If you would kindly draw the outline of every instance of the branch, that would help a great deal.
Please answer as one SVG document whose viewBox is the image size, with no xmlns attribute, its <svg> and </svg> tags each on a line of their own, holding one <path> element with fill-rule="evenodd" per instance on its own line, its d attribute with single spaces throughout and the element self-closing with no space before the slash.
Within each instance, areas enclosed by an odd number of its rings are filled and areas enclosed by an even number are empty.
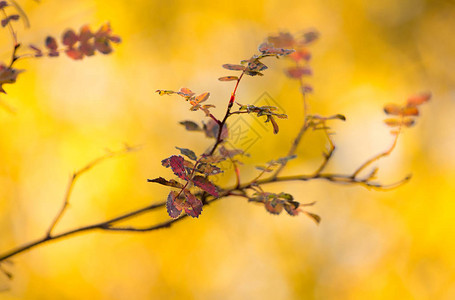
<svg viewBox="0 0 455 300">
<path fill-rule="evenodd" d="M 227 108 L 225 115 L 221 122 L 217 121 L 219 128 L 215 144 L 214 145 L 208 155 L 211 156 L 215 151 L 219 145 L 222 141 L 221 137 L 222 135 L 223 128 L 228 118 L 231 114 L 230 112 L 235 100 L 236 92 L 240 82 L 243 77 L 245 73 L 246 68 L 245 70 L 243 70 L 241 74 L 237 80 L 235 87 L 231 95 Z"/>
<path fill-rule="evenodd" d="M 10 258 L 44 244 L 81 233 L 97 230 L 124 232 L 149 232 L 164 228 L 169 228 L 174 224 L 182 220 L 187 219 L 187 215 L 183 215 L 176 219 L 171 220 L 153 225 L 144 228 L 128 227 L 123 227 L 115 226 L 115 223 L 136 217 L 147 212 L 165 207 L 166 202 L 160 202 L 131 211 L 105 221 L 69 230 L 56 235 L 49 235 L 47 234 L 43 237 L 34 241 L 25 244 L 0 255 L 0 263 Z M 388 185 L 384 185 L 372 182 L 368 178 L 364 179 L 353 178 L 352 175 L 326 173 L 324 174 L 300 175 L 277 177 L 272 176 L 261 180 L 253 181 L 249 183 L 234 186 L 221 191 L 218 198 L 212 197 L 204 203 L 207 204 L 217 201 L 229 196 L 236 196 L 249 198 L 246 194 L 245 190 L 254 188 L 254 186 L 274 183 L 278 182 L 305 181 L 320 179 L 343 184 L 360 185 L 369 188 L 380 190 L 386 190 L 395 188 L 407 182 L 410 178 L 409 176 L 398 182 Z"/>
<path fill-rule="evenodd" d="M 138 147 L 130 147 L 126 145 L 124 149 L 114 152 L 109 152 L 102 156 L 95 159 L 79 170 L 73 173 L 69 181 L 65 194 L 63 204 L 60 210 L 54 219 L 46 233 L 46 237 L 51 237 L 53 230 L 67 209 L 74 185 L 77 179 L 82 175 L 90 170 L 97 165 L 104 161 L 113 157 L 128 153 L 134 151 L 138 150 Z"/>
</svg>

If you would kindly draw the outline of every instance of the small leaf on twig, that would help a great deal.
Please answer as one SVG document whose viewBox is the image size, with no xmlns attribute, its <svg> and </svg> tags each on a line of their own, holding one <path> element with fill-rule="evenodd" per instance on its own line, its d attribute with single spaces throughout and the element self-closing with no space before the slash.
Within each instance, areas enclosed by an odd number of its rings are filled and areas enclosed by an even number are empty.
<svg viewBox="0 0 455 300">
<path fill-rule="evenodd" d="M 192 150 L 184 148 L 174 147 L 179 150 L 180 150 L 181 154 L 186 156 L 192 160 L 197 160 L 197 156 L 196 155 Z"/>
<path fill-rule="evenodd" d="M 196 123 L 192 121 L 183 121 L 179 122 L 181 125 L 185 126 L 185 129 L 189 131 L 202 131 L 202 128 Z"/>
<path fill-rule="evenodd" d="M 222 67 L 229 70 L 239 71 L 243 71 L 245 68 L 246 67 L 242 65 L 230 64 L 223 64 Z"/>
<path fill-rule="evenodd" d="M 226 76 L 218 78 L 219 81 L 233 81 L 238 80 L 238 77 L 236 76 Z"/>
<path fill-rule="evenodd" d="M 162 177 L 157 177 L 159 178 L 151 179 L 147 179 L 147 182 L 151 182 L 158 183 L 163 185 L 168 186 L 179 188 L 183 188 L 183 185 L 180 183 L 176 181 L 171 179 L 169 181 Z"/>
<path fill-rule="evenodd" d="M 202 176 L 198 175 L 192 179 L 192 180 L 194 184 L 195 185 L 208 193 L 215 197 L 218 197 L 219 195 L 217 190 L 215 186 L 209 180 Z"/>
<path fill-rule="evenodd" d="M 170 192 L 167 198 L 166 204 L 166 208 L 169 215 L 171 217 L 175 219 L 176 218 L 180 215 L 182 211 L 182 207 L 176 203 L 176 197 L 177 193 L 174 191 L 170 191 Z"/>
<path fill-rule="evenodd" d="M 203 205 L 202 201 L 195 197 L 190 191 L 185 189 L 184 192 L 185 198 L 186 196 L 186 201 L 184 207 L 185 212 L 189 215 L 194 218 L 196 218 L 201 214 Z"/>
</svg>

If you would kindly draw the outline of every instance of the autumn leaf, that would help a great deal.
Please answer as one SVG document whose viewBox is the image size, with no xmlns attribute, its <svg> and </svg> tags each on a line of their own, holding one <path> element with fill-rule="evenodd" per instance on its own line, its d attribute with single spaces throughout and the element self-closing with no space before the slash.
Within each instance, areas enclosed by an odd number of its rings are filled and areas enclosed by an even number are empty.
<svg viewBox="0 0 455 300">
<path fill-rule="evenodd" d="M 24 72 L 24 70 L 20 70 L 8 67 L 4 65 L 0 65 L 0 92 L 6 94 L 5 90 L 4 90 L 2 85 L 4 84 L 8 84 L 15 83 L 18 75 L 23 72 Z"/>
<path fill-rule="evenodd" d="M 283 209 L 283 203 L 276 201 L 272 201 L 274 200 L 267 202 L 264 205 L 265 209 L 270 213 L 276 215 L 280 214 Z"/>
<path fill-rule="evenodd" d="M 189 89 L 187 88 L 181 88 L 178 93 L 180 95 L 186 97 L 191 97 L 196 94 Z"/>
<path fill-rule="evenodd" d="M 74 32 L 75 31 L 71 29 L 64 32 L 62 39 L 62 44 L 69 47 L 73 47 L 79 40 L 79 39 L 78 35 Z"/>
<path fill-rule="evenodd" d="M 187 201 L 185 202 L 184 209 L 187 214 L 194 218 L 196 218 L 201 214 L 203 205 L 202 201 L 197 198 L 190 191 L 185 189 L 184 191 L 184 195 L 185 195 Z"/>
<path fill-rule="evenodd" d="M 400 120 L 399 120 L 395 118 L 389 118 L 384 120 L 385 124 L 391 127 L 396 127 L 401 125 L 401 124 Z"/>
<path fill-rule="evenodd" d="M 401 114 L 404 116 L 417 116 L 419 115 L 419 111 L 417 107 L 413 106 L 408 106 L 410 107 L 404 107 L 402 110 Z"/>
<path fill-rule="evenodd" d="M 407 106 L 417 106 L 429 101 L 431 98 L 431 93 L 427 92 L 428 93 L 424 93 L 417 95 L 412 96 L 407 99 Z"/>
<path fill-rule="evenodd" d="M 303 67 L 297 66 L 295 67 L 291 67 L 285 70 L 286 75 L 291 78 L 297 79 L 300 78 L 305 75 L 311 75 L 312 73 L 311 69 L 307 68 L 309 67 Z"/>
<path fill-rule="evenodd" d="M 295 41 L 293 35 L 288 32 L 280 32 L 278 36 L 269 36 L 268 38 L 268 42 L 273 44 L 276 47 L 290 48 L 294 47 L 295 43 Z"/>
<path fill-rule="evenodd" d="M 171 179 L 169 181 L 162 177 L 157 177 L 159 178 L 151 179 L 147 179 L 147 182 L 152 182 L 167 186 L 178 188 L 183 188 L 183 185 L 180 183 L 176 181 Z"/>
<path fill-rule="evenodd" d="M 185 126 L 185 129 L 189 131 L 202 131 L 202 127 L 201 129 L 198 124 L 192 121 L 182 121 L 178 123 L 182 124 L 181 125 Z"/>
<path fill-rule="evenodd" d="M 191 150 L 184 148 L 174 147 L 179 150 L 180 150 L 181 154 L 185 155 L 186 156 L 191 159 L 196 161 L 197 159 L 197 157 L 195 153 Z"/>
<path fill-rule="evenodd" d="M 166 167 L 171 167 L 171 168 L 175 175 L 182 179 L 187 180 L 188 180 L 186 173 L 184 164 L 185 162 L 184 158 L 181 156 L 179 156 L 174 155 L 170 157 L 163 160 L 162 161 L 162 165 Z"/>
<path fill-rule="evenodd" d="M 222 67 L 229 70 L 240 71 L 241 71 L 245 70 L 245 66 L 241 65 L 231 64 L 223 64 Z"/>
<path fill-rule="evenodd" d="M 53 57 L 59 56 L 59 52 L 57 51 L 58 47 L 56 40 L 54 37 L 48 36 L 45 41 L 45 45 L 49 50 L 48 56 Z"/>
<path fill-rule="evenodd" d="M 400 115 L 402 112 L 402 107 L 396 104 L 388 104 L 384 106 L 384 112 L 389 115 Z"/>
<path fill-rule="evenodd" d="M 238 77 L 236 76 L 226 76 L 218 78 L 219 81 L 234 81 L 238 80 Z"/>
<path fill-rule="evenodd" d="M 178 205 L 177 205 L 175 201 L 177 193 L 175 191 L 171 191 L 167 197 L 166 206 L 167 211 L 170 217 L 175 219 L 176 218 L 181 214 L 182 210 L 182 208 Z"/>
<path fill-rule="evenodd" d="M 283 56 L 288 55 L 294 52 L 296 50 L 291 49 L 277 48 L 275 48 L 273 44 L 269 43 L 263 43 L 259 46 L 258 50 L 264 55 L 278 55 Z"/>
<path fill-rule="evenodd" d="M 194 184 L 195 185 L 208 193 L 215 197 L 218 197 L 219 195 L 217 190 L 215 186 L 209 180 L 202 176 L 198 175 L 192 179 L 192 180 Z"/>
<path fill-rule="evenodd" d="M 321 217 L 319 215 L 305 211 L 302 212 L 304 213 L 312 219 L 315 223 L 319 225 L 321 221 Z"/>
<path fill-rule="evenodd" d="M 155 92 L 159 94 L 160 96 L 165 95 L 170 95 L 175 93 L 177 93 L 171 90 L 156 90 Z"/>
<path fill-rule="evenodd" d="M 66 49 L 65 52 L 69 58 L 76 60 L 80 60 L 83 59 L 84 55 L 80 50 L 72 48 L 68 48 L 70 49 Z"/>
<path fill-rule="evenodd" d="M 16 14 L 8 16 L 7 17 L 1 20 L 1 24 L 3 28 L 4 27 L 8 25 L 10 21 L 14 20 L 15 21 L 19 20 L 20 16 Z"/>
<path fill-rule="evenodd" d="M 30 50 L 31 49 L 35 52 L 34 56 L 37 57 L 42 57 L 43 55 L 42 50 L 37 47 L 33 45 L 29 45 Z"/>
<path fill-rule="evenodd" d="M 208 124 L 204 124 L 204 128 L 203 128 L 206 135 L 206 137 L 213 138 L 217 138 L 218 133 L 219 129 L 219 124 L 213 120 L 211 119 L 206 123 Z M 226 123 L 225 125 L 224 123 L 221 135 L 221 139 L 223 140 L 227 138 L 228 136 L 228 131 Z"/>
</svg>

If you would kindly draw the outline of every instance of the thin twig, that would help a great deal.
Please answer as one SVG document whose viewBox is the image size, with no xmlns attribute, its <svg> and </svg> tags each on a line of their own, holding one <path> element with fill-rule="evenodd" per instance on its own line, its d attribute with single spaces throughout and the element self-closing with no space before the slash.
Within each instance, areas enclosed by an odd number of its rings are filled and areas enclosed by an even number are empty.
<svg viewBox="0 0 455 300">
<path fill-rule="evenodd" d="M 67 209 L 74 185 L 77 179 L 83 174 L 90 170 L 95 166 L 107 159 L 124 154 L 129 152 L 134 151 L 138 148 L 132 148 L 127 145 L 124 149 L 114 152 L 109 152 L 102 156 L 95 159 L 79 170 L 73 173 L 69 181 L 65 194 L 63 203 L 61 208 L 46 233 L 46 236 L 49 237 L 52 235 L 53 230 Z"/>
<path fill-rule="evenodd" d="M 401 129 L 401 125 L 398 129 L 398 131 L 395 135 L 395 138 L 391 146 L 388 150 L 377 155 L 367 161 L 360 166 L 351 176 L 352 178 L 356 178 L 359 173 L 372 163 L 378 160 L 391 154 L 391 153 L 394 149 L 395 148 L 402 128 Z"/>
<path fill-rule="evenodd" d="M 330 133 L 329 133 L 325 124 L 325 122 L 322 123 L 324 129 L 323 129 L 327 139 L 329 143 L 329 149 L 328 153 L 324 153 L 323 155 L 324 159 L 322 163 L 318 169 L 315 172 L 316 175 L 321 173 L 325 168 L 329 162 L 332 157 L 336 147 L 333 141 L 330 136 Z"/>
</svg>

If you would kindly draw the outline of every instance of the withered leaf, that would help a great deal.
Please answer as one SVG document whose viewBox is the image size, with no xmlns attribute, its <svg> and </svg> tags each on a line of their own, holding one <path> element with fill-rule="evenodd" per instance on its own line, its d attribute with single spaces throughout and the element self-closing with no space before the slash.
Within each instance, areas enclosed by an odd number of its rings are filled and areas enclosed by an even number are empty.
<svg viewBox="0 0 455 300">
<path fill-rule="evenodd" d="M 152 182 L 161 184 L 167 186 L 169 186 L 177 188 L 183 188 L 183 185 L 180 183 L 176 181 L 171 179 L 169 181 L 162 177 L 157 177 L 159 178 L 151 179 L 147 179 L 147 182 Z"/>
<path fill-rule="evenodd" d="M 315 221 L 315 223 L 319 225 L 321 221 L 321 217 L 318 215 L 310 212 L 304 211 L 302 212 L 304 213 L 308 216 L 314 221 Z"/>
</svg>

